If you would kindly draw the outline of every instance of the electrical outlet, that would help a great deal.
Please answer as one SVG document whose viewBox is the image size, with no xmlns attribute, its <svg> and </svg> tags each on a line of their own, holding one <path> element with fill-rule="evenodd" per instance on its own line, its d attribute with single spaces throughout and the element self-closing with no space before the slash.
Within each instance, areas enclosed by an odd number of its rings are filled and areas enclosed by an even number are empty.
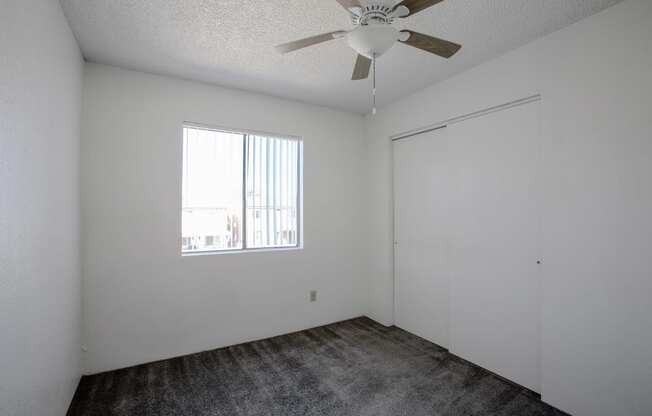
<svg viewBox="0 0 652 416">
<path fill-rule="evenodd" d="M 317 298 L 317 291 L 315 290 L 311 290 L 310 293 L 310 302 L 316 302 Z"/>
</svg>

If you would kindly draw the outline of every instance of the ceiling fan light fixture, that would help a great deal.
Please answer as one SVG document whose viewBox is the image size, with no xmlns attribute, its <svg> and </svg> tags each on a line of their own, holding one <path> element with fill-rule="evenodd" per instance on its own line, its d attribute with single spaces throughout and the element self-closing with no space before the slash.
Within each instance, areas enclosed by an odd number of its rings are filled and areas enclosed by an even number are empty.
<svg viewBox="0 0 652 416">
<path fill-rule="evenodd" d="M 400 37 L 399 31 L 391 25 L 383 24 L 367 24 L 369 25 L 360 26 L 349 32 L 346 36 L 349 46 L 361 55 L 371 59 L 380 57 L 392 47 Z"/>
<path fill-rule="evenodd" d="M 442 39 L 409 30 L 399 30 L 392 25 L 396 19 L 407 17 L 419 12 L 443 1 L 444 0 L 403 0 L 392 7 L 386 4 L 390 1 L 372 0 L 363 5 L 360 0 L 336 0 L 350 15 L 354 29 L 350 31 L 336 31 L 322 34 L 279 45 L 275 48 L 281 53 L 286 53 L 339 38 L 345 37 L 349 46 L 358 53 L 351 79 L 356 81 L 368 79 L 370 72 L 373 66 L 373 84 L 372 95 L 373 101 L 372 114 L 376 115 L 376 60 L 398 42 L 444 58 L 450 58 L 459 51 L 461 45 Z"/>
</svg>

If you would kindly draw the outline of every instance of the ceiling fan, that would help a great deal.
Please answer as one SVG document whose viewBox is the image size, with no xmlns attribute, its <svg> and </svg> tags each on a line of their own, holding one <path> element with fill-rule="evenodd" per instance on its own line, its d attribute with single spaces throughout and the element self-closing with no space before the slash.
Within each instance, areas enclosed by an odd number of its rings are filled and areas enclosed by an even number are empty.
<svg viewBox="0 0 652 416">
<path fill-rule="evenodd" d="M 360 80 L 368 78 L 372 64 L 374 71 L 373 93 L 374 101 L 373 111 L 375 115 L 375 65 L 376 59 L 385 53 L 397 42 L 405 44 L 445 58 L 450 58 L 460 49 L 461 45 L 445 40 L 409 30 L 399 30 L 392 25 L 397 18 L 406 18 L 443 1 L 444 0 L 404 0 L 392 6 L 388 6 L 380 0 L 372 0 L 364 5 L 358 0 L 335 0 L 350 13 L 354 28 L 349 31 L 334 31 L 279 45 L 275 48 L 281 53 L 286 53 L 335 39 L 346 38 L 350 47 L 358 53 L 351 80 Z"/>
</svg>

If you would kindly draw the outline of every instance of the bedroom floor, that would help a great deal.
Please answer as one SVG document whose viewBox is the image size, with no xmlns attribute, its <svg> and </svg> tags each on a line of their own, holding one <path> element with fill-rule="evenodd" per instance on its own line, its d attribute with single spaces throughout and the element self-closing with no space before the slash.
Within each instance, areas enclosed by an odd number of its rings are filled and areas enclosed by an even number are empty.
<svg viewBox="0 0 652 416">
<path fill-rule="evenodd" d="M 281 336 L 95 375 L 83 377 L 68 412 L 68 416 L 185 415 L 202 416 L 230 415 L 352 415 L 403 415 L 410 416 L 429 415 L 446 416 L 473 415 L 536 416 L 566 414 L 541 402 L 537 395 L 453 356 L 440 347 L 395 327 L 387 328 L 367 318 L 358 318 Z"/>
</svg>

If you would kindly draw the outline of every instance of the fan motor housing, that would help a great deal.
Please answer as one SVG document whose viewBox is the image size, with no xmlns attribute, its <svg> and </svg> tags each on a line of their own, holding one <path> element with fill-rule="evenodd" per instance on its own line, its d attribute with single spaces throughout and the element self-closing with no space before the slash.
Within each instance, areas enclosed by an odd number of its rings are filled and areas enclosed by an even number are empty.
<svg viewBox="0 0 652 416">
<path fill-rule="evenodd" d="M 373 23 L 384 23 L 391 24 L 394 20 L 395 17 L 392 8 L 382 4 L 366 5 L 353 13 L 352 19 L 353 25 L 365 25 Z"/>
</svg>

